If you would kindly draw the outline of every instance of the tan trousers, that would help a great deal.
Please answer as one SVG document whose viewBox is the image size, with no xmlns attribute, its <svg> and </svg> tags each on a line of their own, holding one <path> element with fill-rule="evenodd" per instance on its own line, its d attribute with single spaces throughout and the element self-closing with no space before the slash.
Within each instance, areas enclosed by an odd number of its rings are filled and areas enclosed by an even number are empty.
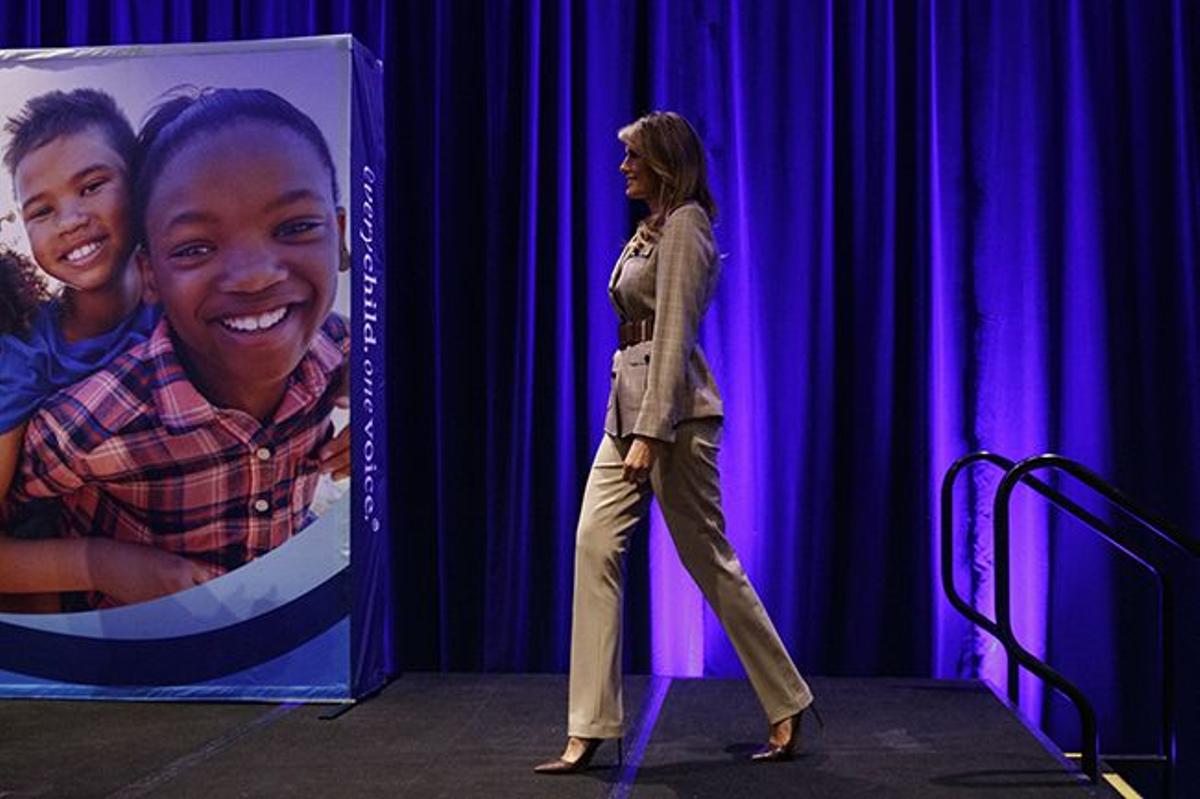
<svg viewBox="0 0 1200 799">
<path fill-rule="evenodd" d="M 666 446 L 651 470 L 649 486 L 632 484 L 622 479 L 623 461 L 633 440 L 604 435 L 594 460 L 584 495 L 577 532 L 569 693 L 568 735 L 605 739 L 622 736 L 621 625 L 623 562 L 631 529 L 648 514 L 651 495 L 656 496 L 679 556 L 724 627 L 772 724 L 797 713 L 812 701 L 811 691 L 794 666 L 763 606 L 724 533 L 717 460 L 721 431 L 720 419 L 702 419 L 679 424 L 675 443 Z"/>
</svg>

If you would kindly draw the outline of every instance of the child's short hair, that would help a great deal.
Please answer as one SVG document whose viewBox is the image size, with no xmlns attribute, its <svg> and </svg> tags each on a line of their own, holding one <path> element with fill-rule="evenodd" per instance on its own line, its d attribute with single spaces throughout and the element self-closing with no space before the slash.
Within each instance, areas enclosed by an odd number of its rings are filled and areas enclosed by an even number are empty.
<svg viewBox="0 0 1200 799">
<path fill-rule="evenodd" d="M 294 132 L 310 143 L 329 172 L 334 203 L 338 203 L 338 191 L 335 165 L 328 145 L 322 133 L 313 120 L 282 97 L 266 89 L 246 89 L 224 88 L 197 90 L 193 87 L 179 87 L 168 94 L 173 94 L 152 110 L 142 125 L 138 137 L 139 163 L 137 167 L 134 197 L 134 218 L 138 227 L 138 239 L 145 243 L 145 216 L 150 194 L 165 164 L 190 141 L 198 136 L 243 121 L 257 121 L 272 124 Z"/>
<path fill-rule="evenodd" d="M 3 156 L 4 163 L 10 174 L 15 174 L 19 164 L 28 154 L 59 137 L 76 134 L 90 127 L 99 128 L 112 148 L 123 160 L 130 171 L 135 161 L 137 138 L 128 120 L 109 94 L 95 89 L 81 88 L 69 92 L 51 91 L 28 100 L 20 112 L 6 121 L 4 129 L 12 136 Z"/>
<path fill-rule="evenodd" d="M 28 332 L 40 303 L 48 298 L 46 288 L 32 261 L 17 252 L 4 248 L 0 250 L 0 335 L 16 334 L 23 335 Z"/>
</svg>

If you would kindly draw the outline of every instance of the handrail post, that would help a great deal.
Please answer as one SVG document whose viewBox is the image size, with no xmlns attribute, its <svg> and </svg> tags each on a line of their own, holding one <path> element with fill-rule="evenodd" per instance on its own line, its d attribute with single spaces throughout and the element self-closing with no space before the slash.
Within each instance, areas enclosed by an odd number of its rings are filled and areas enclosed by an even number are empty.
<svg viewBox="0 0 1200 799">
<path fill-rule="evenodd" d="M 1171 631 L 1177 628 L 1174 622 L 1173 582 L 1168 576 L 1163 576 L 1162 589 L 1159 594 L 1159 638 L 1161 642 L 1162 662 L 1162 683 L 1161 687 L 1162 699 L 1162 722 L 1160 731 L 1161 749 L 1168 761 L 1164 782 L 1165 795 L 1169 797 L 1173 795 L 1174 764 L 1177 762 L 1174 754 L 1175 744 L 1174 694 L 1176 685 L 1174 662 L 1176 646 Z"/>
<path fill-rule="evenodd" d="M 943 479 L 941 491 L 941 525 L 940 529 L 941 545 L 940 569 L 944 594 L 953 607 L 968 620 L 997 638 L 1007 653 L 1009 644 L 1001 636 L 996 623 L 978 611 L 958 593 L 954 584 L 953 551 L 953 540 L 954 486 L 958 476 L 975 463 L 987 462 L 1004 470 L 1011 468 L 1015 462 L 1001 456 L 985 451 L 977 451 L 961 457 L 949 467 Z"/>
<path fill-rule="evenodd" d="M 1044 679 L 1073 701 L 1079 713 L 1081 725 L 1081 747 L 1083 772 L 1095 783 L 1099 783 L 1099 739 L 1094 710 L 1082 692 L 1057 672 L 1025 649 L 1016 639 L 1012 626 L 1009 583 L 1010 575 L 1010 500 L 1015 487 L 1027 473 L 1037 467 L 1036 457 L 1020 462 L 1006 472 L 997 489 L 993 507 L 994 536 L 993 541 L 997 623 L 1014 644 L 1011 654 L 1031 668 L 1038 663 Z M 1017 693 L 1016 668 L 1009 666 L 1009 689 L 1010 697 Z"/>
</svg>

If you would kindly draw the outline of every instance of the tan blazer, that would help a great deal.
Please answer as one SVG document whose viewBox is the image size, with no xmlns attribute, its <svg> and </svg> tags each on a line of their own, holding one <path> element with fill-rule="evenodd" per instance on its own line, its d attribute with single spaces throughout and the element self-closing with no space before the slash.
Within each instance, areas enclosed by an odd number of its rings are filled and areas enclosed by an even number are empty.
<svg viewBox="0 0 1200 799">
<path fill-rule="evenodd" d="M 724 416 L 720 395 L 697 339 L 697 330 L 712 297 L 720 266 L 708 216 L 697 203 L 688 203 L 671 212 L 657 238 L 636 234 L 627 244 L 615 266 L 609 284 L 609 297 L 622 322 L 655 316 L 653 339 L 615 352 L 612 361 L 612 380 L 604 430 L 617 437 L 640 435 L 673 443 L 677 424 L 685 420 Z"/>
</svg>

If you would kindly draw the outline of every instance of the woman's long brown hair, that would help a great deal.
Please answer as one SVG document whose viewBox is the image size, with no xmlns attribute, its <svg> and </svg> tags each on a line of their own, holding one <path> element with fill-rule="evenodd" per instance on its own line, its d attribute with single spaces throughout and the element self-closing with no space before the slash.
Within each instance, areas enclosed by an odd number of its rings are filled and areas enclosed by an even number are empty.
<svg viewBox="0 0 1200 799">
<path fill-rule="evenodd" d="M 677 208 L 689 202 L 697 202 L 705 211 L 711 220 L 716 218 L 716 204 L 708 185 L 706 161 L 702 142 L 692 125 L 678 113 L 655 111 L 642 117 L 618 131 L 618 138 L 632 150 L 642 157 L 658 179 L 657 212 L 643 221 L 653 231 L 660 230 L 668 215 Z"/>
</svg>

